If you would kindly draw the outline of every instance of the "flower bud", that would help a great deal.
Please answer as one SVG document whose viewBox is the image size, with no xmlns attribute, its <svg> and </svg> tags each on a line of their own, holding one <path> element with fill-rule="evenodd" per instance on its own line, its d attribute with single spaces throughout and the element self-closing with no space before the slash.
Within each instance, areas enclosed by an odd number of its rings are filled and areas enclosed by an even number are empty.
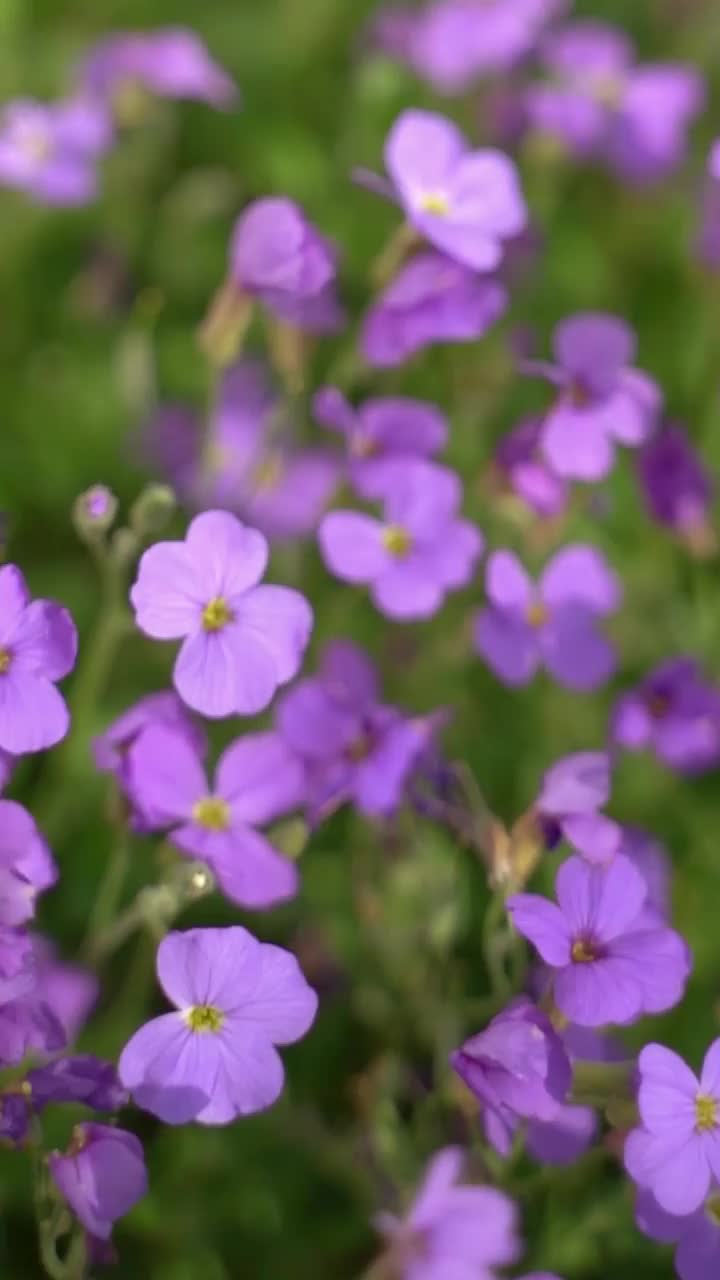
<svg viewBox="0 0 720 1280">
<path fill-rule="evenodd" d="M 132 506 L 130 513 L 130 529 L 142 540 L 161 532 L 165 529 L 176 509 L 177 501 L 175 494 L 169 486 L 160 484 L 151 484 L 143 491 Z"/>
<path fill-rule="evenodd" d="M 117 515 L 118 505 L 117 498 L 107 486 L 99 484 L 93 486 L 78 496 L 74 502 L 72 514 L 73 523 L 80 538 L 86 542 L 95 542 L 103 538 L 112 526 Z"/>
</svg>

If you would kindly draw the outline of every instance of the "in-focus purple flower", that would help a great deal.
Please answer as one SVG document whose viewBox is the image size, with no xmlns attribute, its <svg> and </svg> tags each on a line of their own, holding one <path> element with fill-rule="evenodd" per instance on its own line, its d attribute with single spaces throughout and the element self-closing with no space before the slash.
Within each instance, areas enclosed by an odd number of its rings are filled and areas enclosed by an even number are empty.
<svg viewBox="0 0 720 1280">
<path fill-rule="evenodd" d="M 546 518 L 558 516 L 566 509 L 569 498 L 569 488 L 567 482 L 557 475 L 542 456 L 540 445 L 543 429 L 542 419 L 530 417 L 519 424 L 502 438 L 495 451 L 494 462 L 497 470 L 512 492 L 537 515 Z"/>
<path fill-rule="evenodd" d="M 647 883 L 628 859 L 619 854 L 605 866 L 590 866 L 585 860 L 572 856 L 559 869 L 556 880 L 557 905 L 536 894 L 520 894 L 510 897 L 507 904 L 516 929 L 534 945 L 552 972 L 555 1003 L 566 1017 L 584 1027 L 597 1027 L 609 1023 L 628 1024 L 644 1014 L 661 1012 L 672 1007 L 681 997 L 691 964 L 688 948 L 678 933 L 657 923 L 651 928 L 642 915 L 647 897 Z"/>
<path fill-rule="evenodd" d="M 45 938 L 36 934 L 32 938 L 32 947 L 36 968 L 38 992 L 64 1030 L 67 1042 L 75 1041 L 84 1026 L 98 998 L 99 986 L 97 977 L 90 971 L 76 964 L 67 962 L 59 958 L 53 945 Z"/>
<path fill-rule="evenodd" d="M 268 545 L 263 535 L 224 511 L 208 511 L 194 518 L 183 542 L 158 542 L 142 555 L 131 598 L 139 628 L 154 639 L 184 639 L 172 675 L 176 690 L 187 705 L 211 718 L 259 712 L 268 706 L 278 687 L 297 675 L 312 627 L 313 615 L 307 600 L 294 589 L 260 583 L 268 560 Z"/>
<path fill-rule="evenodd" d="M 382 11 L 374 27 L 374 43 L 386 53 L 407 64 L 437 91 L 450 96 L 464 93 L 483 75 L 506 71 L 531 51 L 544 24 L 565 7 L 565 0 L 433 0 L 419 10 L 399 6 Z"/>
<path fill-rule="evenodd" d="M 358 584 L 368 584 L 376 607 L 387 616 L 401 621 L 432 616 L 441 606 L 446 594 L 468 584 L 485 542 L 475 524 L 457 517 L 462 495 L 457 475 L 445 468 L 418 459 L 392 477 L 392 486 L 384 495 L 383 519 L 350 510 L 328 513 L 320 524 L 318 538 L 325 565 L 342 580 Z"/>
<path fill-rule="evenodd" d="M 472 1276 L 480 1280 L 495 1280 L 498 1268 L 514 1262 L 521 1252 L 517 1229 L 517 1213 L 514 1203 L 501 1191 L 485 1186 L 458 1185 L 463 1165 L 463 1154 L 459 1148 L 449 1147 L 441 1150 L 432 1158 L 410 1208 L 402 1220 L 384 1212 L 376 1218 L 376 1224 L 388 1241 L 388 1260 L 392 1274 L 396 1274 L 404 1280 L 447 1280 L 451 1277 Z"/>
<path fill-rule="evenodd" d="M 337 641 L 325 648 L 317 675 L 300 681 L 279 700 L 276 719 L 279 732 L 306 767 L 308 808 L 314 819 L 349 801 L 368 816 L 387 816 L 401 805 L 409 781 L 431 744 L 435 722 L 433 717 L 409 718 L 396 708 L 381 703 L 376 672 L 366 654 L 350 642 Z"/>
<path fill-rule="evenodd" d="M 18 803 L 8 800 L 0 800 L 0 926 L 15 926 L 24 924 L 34 916 L 37 895 L 52 886 L 57 880 L 58 872 L 50 851 L 30 814 Z"/>
<path fill-rule="evenodd" d="M 512 686 L 528 685 L 541 665 L 563 686 L 583 692 L 599 688 L 612 674 L 616 665 L 616 653 L 599 628 L 600 619 L 618 609 L 622 593 L 620 582 L 597 548 L 578 544 L 562 548 L 545 568 L 536 586 L 512 551 L 498 550 L 488 557 L 486 575 L 488 606 L 480 611 L 475 622 L 475 647 L 499 679 Z"/>
<path fill-rule="evenodd" d="M 93 49 L 80 70 L 81 79 L 89 92 L 117 107 L 127 93 L 141 87 L 161 97 L 193 99 L 206 102 L 218 108 L 227 108 L 237 101 L 237 88 L 230 76 L 212 59 L 206 47 L 194 31 L 179 27 L 140 32 L 117 32 L 99 42 Z"/>
<path fill-rule="evenodd" d="M 248 735 L 232 743 L 220 758 L 213 787 L 209 785 L 199 755 L 187 738 L 175 728 L 157 725 L 146 728 L 129 749 L 126 774 L 130 797 L 139 807 L 150 829 L 170 829 L 170 841 L 182 852 L 207 863 L 225 895 L 232 901 L 248 908 L 265 908 L 290 898 L 297 892 L 298 874 L 294 864 L 276 850 L 256 828 L 296 808 L 304 796 L 303 769 L 279 735 L 270 732 Z"/>
<path fill-rule="evenodd" d="M 69 725 L 68 708 L 54 684 L 73 669 L 77 648 L 77 633 L 69 612 L 55 603 L 45 600 L 31 601 L 23 575 L 13 564 L 0 567 L 0 749 L 15 755 L 38 751 L 53 746 L 66 735 Z"/>
<path fill-rule="evenodd" d="M 534 1119 L 528 1123 L 526 1135 L 526 1150 L 541 1163 L 560 1166 L 575 1163 L 591 1144 L 598 1131 L 598 1119 L 592 1107 L 567 1104 L 561 1107 L 555 1117 L 547 1120 Z M 571 1024 L 559 1035 L 572 1064 L 579 1062 L 622 1062 L 628 1060 L 628 1051 L 620 1044 L 606 1035 Z"/>
<path fill-rule="evenodd" d="M 668 63 L 635 65 L 632 43 L 623 31 L 594 21 L 579 21 L 546 36 L 541 46 L 541 62 L 548 79 L 526 89 L 523 104 L 529 125 L 538 132 L 559 139 L 575 154 L 602 162 L 623 179 L 635 183 L 656 181 L 668 176 L 682 161 L 686 153 L 688 128 L 703 107 L 705 94 L 703 79 L 697 68 L 688 65 Z"/>
<path fill-rule="evenodd" d="M 452 1067 L 480 1102 L 487 1135 L 493 1146 L 505 1155 L 509 1150 L 512 1134 L 519 1119 L 552 1120 L 557 1116 L 570 1088 L 572 1076 L 570 1062 L 561 1040 L 546 1016 L 528 999 L 520 997 L 494 1018 L 485 1030 L 468 1039 L 450 1058 Z"/>
<path fill-rule="evenodd" d="M 715 768 L 720 761 L 720 689 L 705 679 L 695 660 L 689 657 L 678 657 L 664 662 L 652 672 L 633 690 L 621 696 L 615 705 L 611 719 L 610 732 L 613 742 L 628 750 L 652 750 L 664 764 L 682 774 L 697 774 Z"/>
<path fill-rule="evenodd" d="M 109 1239 L 115 1222 L 126 1215 L 147 1192 L 148 1184 L 142 1145 L 135 1136 L 121 1129 L 90 1123 L 76 1125 L 67 1153 L 53 1152 L 48 1156 L 48 1167 L 58 1189 L 80 1222 L 92 1237 L 105 1241 Z"/>
<path fill-rule="evenodd" d="M 636 342 L 633 332 L 621 319 L 600 313 L 581 313 L 562 322 L 556 328 L 553 338 L 555 362 L 549 365 L 534 361 L 524 361 L 525 372 L 546 377 L 558 388 L 558 396 L 554 406 L 545 417 L 540 435 L 541 452 L 552 471 L 560 477 L 588 482 L 598 481 L 610 474 L 614 461 L 616 443 L 634 447 L 643 444 L 655 428 L 662 405 L 662 396 L 657 384 L 645 373 L 630 366 L 635 354 Z"/>
<path fill-rule="evenodd" d="M 715 1280 L 720 1271 L 720 1194 L 716 1189 L 710 1195 L 703 1206 L 691 1214 L 673 1215 L 663 1210 L 649 1191 L 641 1191 L 636 1202 L 636 1223 L 644 1234 L 654 1240 L 677 1245 L 674 1262 L 676 1272 L 680 1280 Z"/>
<path fill-rule="evenodd" d="M 385 163 L 394 195 L 412 226 L 431 244 L 460 264 L 479 271 L 492 271 L 501 263 L 505 242 L 523 231 L 527 223 L 527 212 L 516 167 L 507 155 L 493 149 L 472 151 L 457 126 L 443 116 L 425 111 L 407 110 L 398 117 L 388 136 L 385 148 Z"/>
<path fill-rule="evenodd" d="M 207 1124 L 223 1124 L 273 1105 L 285 1083 L 283 1065 L 275 1046 L 293 1043 L 307 1033 L 317 1010 L 317 996 L 305 980 L 293 955 L 274 945 L 261 943 L 240 926 L 217 929 L 199 929 L 169 933 L 158 947 L 157 962 L 158 981 L 176 1010 L 153 1020 L 136 1032 L 124 1049 L 119 1062 L 120 1080 L 132 1093 L 137 1105 L 158 1115 L 165 1123 L 180 1124 L 193 1120 Z"/>
<path fill-rule="evenodd" d="M 284 197 L 267 197 L 255 201 L 247 207 L 235 225 L 230 251 L 232 280 L 244 293 L 260 299 L 264 305 L 294 326 L 312 332 L 332 332 L 341 326 L 343 317 L 334 299 L 334 284 L 337 272 L 336 253 L 330 243 L 309 221 L 298 204 Z"/>
<path fill-rule="evenodd" d="M 623 834 L 622 827 L 598 811 L 609 801 L 611 764 L 609 755 L 604 752 L 581 752 L 562 758 L 543 777 L 540 793 L 533 807 L 543 820 L 548 846 L 553 847 L 562 837 L 591 862 L 605 863 L 619 851 Z"/>
<path fill-rule="evenodd" d="M 37 1113 L 50 1103 L 78 1103 L 98 1111 L 115 1111 L 126 1105 L 128 1097 L 127 1092 L 120 1084 L 114 1064 L 97 1058 L 92 1055 L 80 1055 L 72 1057 L 61 1058 L 28 1072 L 26 1079 L 29 1088 L 33 1108 Z"/>
<path fill-rule="evenodd" d="M 442 254 L 423 251 L 406 264 L 373 304 L 365 317 L 360 338 L 363 356 L 372 367 L 390 367 L 399 365 L 423 348 L 434 343 L 450 343 L 474 341 L 483 336 L 505 312 L 508 300 L 507 289 L 496 280 L 479 275 Z"/>
<path fill-rule="evenodd" d="M 97 166 L 99 158 L 111 145 L 113 137 L 110 119 L 103 105 L 88 97 L 80 97 L 53 104 L 47 104 L 27 99 L 18 100 L 7 105 L 0 120 L 0 184 L 24 191 L 38 203 L 61 206 L 83 205 L 94 199 L 97 189 Z"/>
<path fill-rule="evenodd" d="M 362 497 L 377 498 L 393 486 L 394 479 L 413 459 L 430 457 L 441 450 L 447 442 L 448 429 L 445 417 L 433 404 L 405 397 L 373 398 L 355 409 L 338 389 L 326 386 L 315 394 L 312 406 L 314 417 L 323 425 L 341 432 L 345 438 L 351 483 L 356 492 Z"/>
<path fill-rule="evenodd" d="M 672 529 L 692 547 L 712 542 L 712 533 L 709 527 L 708 516 L 713 497 L 714 485 L 711 474 L 694 448 L 687 434 L 680 426 L 669 424 L 648 441 L 638 454 L 637 467 L 642 495 L 651 516 L 660 523 Z"/>
<path fill-rule="evenodd" d="M 720 1179 L 720 1042 L 719 1038 L 708 1048 L 699 1079 L 675 1052 L 659 1044 L 648 1044 L 639 1055 L 637 1067 L 639 1075 L 638 1098 L 641 1126 L 629 1133 L 625 1146 L 625 1162 L 627 1170 L 640 1187 L 651 1192 L 663 1210 L 674 1215 L 692 1214 L 703 1205 L 711 1189 Z"/>
<path fill-rule="evenodd" d="M 340 458 L 330 450 L 303 447 L 295 436 L 285 408 L 272 386 L 263 363 L 246 358 L 227 371 L 221 381 L 216 405 L 205 440 L 196 416 L 178 406 L 163 406 L 148 424 L 145 444 L 152 461 L 168 476 L 176 492 L 190 505 L 201 509 L 216 506 L 231 510 L 270 539 L 289 539 L 313 533 L 339 482 L 341 471 Z"/>
</svg>

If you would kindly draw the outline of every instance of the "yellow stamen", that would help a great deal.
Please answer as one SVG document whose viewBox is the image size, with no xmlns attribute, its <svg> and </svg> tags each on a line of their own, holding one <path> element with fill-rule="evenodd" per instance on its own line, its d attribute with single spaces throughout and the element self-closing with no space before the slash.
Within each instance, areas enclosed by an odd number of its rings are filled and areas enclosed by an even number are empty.
<svg viewBox="0 0 720 1280">
<path fill-rule="evenodd" d="M 221 797 L 208 796 L 195 803 L 192 809 L 192 818 L 194 822 L 210 831 L 226 831 L 230 824 L 230 806 Z"/>
<path fill-rule="evenodd" d="M 252 483 L 255 490 L 267 492 L 277 487 L 284 477 L 285 471 L 285 462 L 282 454 L 278 451 L 272 451 L 259 463 L 253 473 Z"/>
<path fill-rule="evenodd" d="M 382 543 L 386 550 L 392 555 L 399 558 L 406 556 L 412 548 L 412 535 L 400 525 L 390 525 L 385 527 L 382 534 Z"/>
<path fill-rule="evenodd" d="M 430 191 L 422 193 L 418 202 L 420 211 L 441 217 L 446 217 L 450 212 L 450 204 L 447 196 L 443 193 L 439 191 Z"/>
<path fill-rule="evenodd" d="M 708 1217 L 716 1226 L 720 1226 L 720 1194 L 716 1193 L 707 1200 L 705 1206 L 705 1212 Z"/>
<path fill-rule="evenodd" d="M 547 623 L 549 616 L 547 608 L 542 601 L 535 601 L 528 606 L 526 613 L 526 620 L 529 626 L 535 629 L 539 629 Z"/>
<path fill-rule="evenodd" d="M 700 1133 L 712 1131 L 718 1127 L 718 1105 L 716 1099 L 708 1095 L 698 1094 L 695 1100 L 696 1132 Z"/>
<path fill-rule="evenodd" d="M 216 1007 L 208 1005 L 200 1005 L 191 1007 L 183 1013 L 183 1018 L 190 1029 L 197 1033 L 218 1033 L 223 1027 L 225 1020 L 225 1014 Z"/>
<path fill-rule="evenodd" d="M 11 653 L 7 650 L 0 647 L 0 675 L 6 674 L 10 667 L 12 659 Z"/>
<path fill-rule="evenodd" d="M 593 945 L 587 939 L 579 938 L 573 942 L 571 950 L 571 956 L 573 963 L 591 963 L 597 959 L 597 952 Z"/>
<path fill-rule="evenodd" d="M 234 615 L 226 600 L 222 597 L 215 597 L 208 602 L 202 614 L 202 623 L 205 630 L 209 632 L 219 631 L 234 619 Z"/>
</svg>

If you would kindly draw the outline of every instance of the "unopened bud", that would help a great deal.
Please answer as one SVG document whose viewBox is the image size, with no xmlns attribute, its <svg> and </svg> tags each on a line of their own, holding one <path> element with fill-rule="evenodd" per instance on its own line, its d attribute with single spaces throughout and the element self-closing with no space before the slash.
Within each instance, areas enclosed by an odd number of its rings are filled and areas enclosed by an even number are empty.
<svg viewBox="0 0 720 1280">
<path fill-rule="evenodd" d="M 176 511 L 177 500 L 173 491 L 169 486 L 161 484 L 152 484 L 143 491 L 132 506 L 130 513 L 130 528 L 137 537 L 143 540 L 163 531 Z"/>
<path fill-rule="evenodd" d="M 117 498 L 107 486 L 99 484 L 93 486 L 77 497 L 73 506 L 72 517 L 76 531 L 83 541 L 96 541 L 104 537 L 112 526 L 117 515 L 118 503 Z"/>
</svg>

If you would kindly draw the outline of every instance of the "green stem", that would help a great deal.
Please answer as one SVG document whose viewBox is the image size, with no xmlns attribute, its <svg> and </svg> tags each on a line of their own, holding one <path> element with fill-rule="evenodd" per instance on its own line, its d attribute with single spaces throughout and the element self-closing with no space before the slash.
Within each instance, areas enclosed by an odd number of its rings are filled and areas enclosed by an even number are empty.
<svg viewBox="0 0 720 1280">
<path fill-rule="evenodd" d="M 129 834 L 125 828 L 119 828 L 116 832 L 116 839 L 106 865 L 106 869 L 98 890 L 82 949 L 85 954 L 92 955 L 95 949 L 95 940 L 102 936 L 106 935 L 116 915 L 130 860 L 130 841 Z"/>
</svg>

